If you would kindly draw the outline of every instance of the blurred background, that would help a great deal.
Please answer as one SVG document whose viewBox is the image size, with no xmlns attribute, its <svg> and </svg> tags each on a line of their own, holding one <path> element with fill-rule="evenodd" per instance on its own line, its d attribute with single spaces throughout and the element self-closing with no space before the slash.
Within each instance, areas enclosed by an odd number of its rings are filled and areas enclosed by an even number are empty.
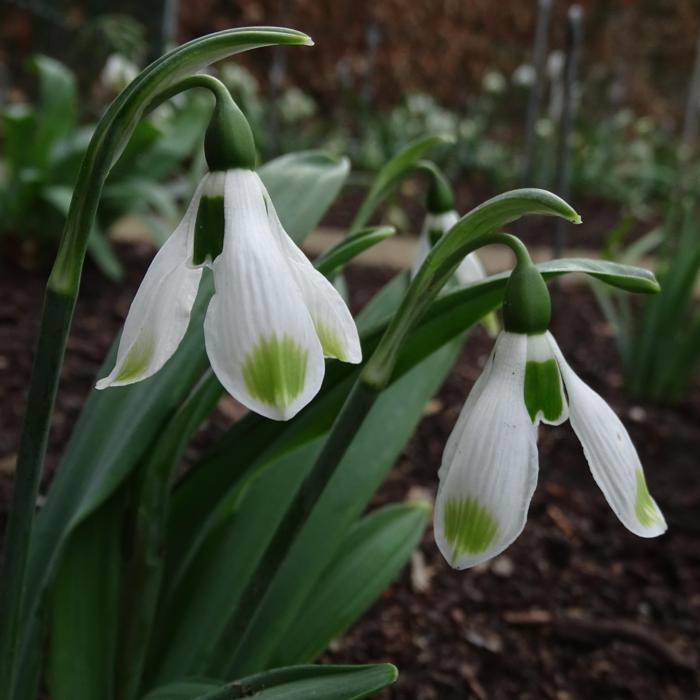
<svg viewBox="0 0 700 700">
<path fill-rule="evenodd" d="M 144 66 L 174 44 L 227 27 L 260 24 L 289 26 L 311 34 L 314 49 L 265 48 L 214 66 L 252 123 L 262 162 L 291 151 L 318 147 L 351 158 L 350 181 L 307 244 L 312 256 L 342 237 L 375 174 L 402 146 L 429 132 L 451 133 L 456 143 L 430 153 L 450 177 L 461 213 L 505 189 L 523 186 L 545 187 L 565 196 L 583 216 L 583 225 L 570 229 L 537 220 L 517 230 L 539 261 L 561 255 L 600 257 L 653 268 L 665 287 L 658 297 L 631 299 L 577 279 L 555 287 L 553 330 L 575 369 L 611 402 L 635 438 L 651 487 L 669 521 L 670 533 L 656 541 L 638 540 L 622 529 L 597 491 L 570 427 L 544 429 L 540 438 L 542 478 L 524 535 L 502 557 L 470 572 L 453 572 L 441 561 L 429 533 L 409 568 L 357 625 L 334 644 L 323 659 L 339 662 L 391 660 L 402 670 L 399 681 L 383 698 L 697 698 L 700 631 L 700 422 L 698 272 L 700 267 L 698 121 L 700 114 L 700 7 L 696 0 L 588 0 L 577 5 L 560 0 L 431 0 L 317 1 L 309 0 L 151 0 L 0 0 L 0 508 L 6 509 L 44 280 L 65 218 L 75 177 L 95 124 L 110 102 Z M 166 239 L 205 168 L 201 146 L 211 104 L 204 95 L 189 94 L 162 106 L 140 125 L 105 186 L 61 387 L 50 453 L 48 478 L 156 246 Z M 417 433 L 373 503 L 434 496 L 441 451 L 468 391 L 485 363 L 492 341 L 480 327 L 472 332 L 458 365 L 429 407 Z M 375 218 L 396 226 L 400 234 L 360 258 L 346 272 L 353 310 L 357 310 L 398 270 L 410 267 L 424 214 L 424 180 L 408 177 Z M 241 411 L 227 399 L 197 439 L 200 450 Z M 508 267 L 508 256 L 485 250 L 484 264 L 491 273 Z"/>
</svg>

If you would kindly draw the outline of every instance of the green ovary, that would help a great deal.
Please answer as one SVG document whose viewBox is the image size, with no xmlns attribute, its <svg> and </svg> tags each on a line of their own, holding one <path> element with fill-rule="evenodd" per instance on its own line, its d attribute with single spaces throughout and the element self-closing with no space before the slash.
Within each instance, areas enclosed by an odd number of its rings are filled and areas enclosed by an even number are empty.
<svg viewBox="0 0 700 700">
<path fill-rule="evenodd" d="M 446 539 L 453 548 L 455 557 L 465 554 L 477 554 L 486 550 L 492 543 L 496 537 L 498 530 L 498 523 L 488 510 L 473 496 L 463 498 L 451 499 L 446 502 L 444 517 L 444 528 Z"/>
<path fill-rule="evenodd" d="M 345 352 L 341 341 L 337 333 L 330 327 L 322 323 L 315 323 L 315 329 L 322 347 L 324 355 L 328 357 L 333 357 L 341 360 L 345 360 Z"/>
<path fill-rule="evenodd" d="M 138 380 L 148 367 L 152 359 L 154 352 L 154 345 L 153 338 L 149 336 L 145 337 L 141 336 L 134 344 L 127 353 L 119 373 L 115 378 L 115 382 L 126 382 Z"/>
<path fill-rule="evenodd" d="M 655 524 L 659 524 L 663 523 L 663 518 L 660 513 L 649 492 L 642 469 L 638 468 L 636 472 L 636 486 L 635 513 L 638 520 L 642 526 L 649 527 Z"/>
<path fill-rule="evenodd" d="M 243 364 L 242 373 L 245 384 L 252 397 L 265 404 L 286 408 L 301 392 L 305 384 L 308 352 L 301 347 L 288 334 L 281 337 L 273 335 L 258 343 L 248 354 Z"/>
<path fill-rule="evenodd" d="M 554 421 L 561 417 L 564 409 L 562 397 L 561 380 L 559 370 L 555 359 L 549 359 L 543 362 L 531 361 L 526 362 L 524 386 L 524 397 L 527 410 L 534 424 L 537 415 L 540 411 L 547 421 Z"/>
</svg>

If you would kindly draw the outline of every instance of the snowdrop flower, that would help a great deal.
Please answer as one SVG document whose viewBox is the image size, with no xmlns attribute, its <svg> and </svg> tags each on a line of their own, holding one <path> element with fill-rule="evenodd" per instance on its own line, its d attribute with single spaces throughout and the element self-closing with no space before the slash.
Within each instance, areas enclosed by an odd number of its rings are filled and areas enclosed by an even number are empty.
<svg viewBox="0 0 700 700">
<path fill-rule="evenodd" d="M 505 330 L 500 333 L 489 361 L 470 394 L 447 443 L 439 473 L 439 485 L 434 516 L 435 539 L 442 554 L 453 568 L 464 569 L 492 558 L 510 545 L 523 530 L 538 474 L 537 430 L 540 422 L 558 426 L 568 418 L 581 443 L 594 479 L 616 515 L 631 532 L 643 537 L 655 537 L 666 531 L 665 519 L 648 490 L 640 461 L 627 431 L 604 399 L 575 375 L 548 329 L 549 319 L 549 299 L 544 281 L 532 264 L 523 276 L 517 266 L 510 280 L 504 307 Z"/>
<path fill-rule="evenodd" d="M 414 277 L 437 241 L 454 226 L 460 218 L 455 209 L 454 197 L 451 187 L 441 170 L 433 163 L 429 161 L 421 161 L 418 165 L 419 170 L 428 176 L 429 184 L 427 192 L 426 203 L 427 214 L 419 238 L 411 273 Z M 480 280 L 486 277 L 484 269 L 476 253 L 471 253 L 460 264 L 455 274 L 459 284 L 464 285 Z"/>
<path fill-rule="evenodd" d="M 415 275 L 432 248 L 439 239 L 456 224 L 460 217 L 454 209 L 440 214 L 427 213 L 421 233 L 419 237 L 416 253 L 412 267 L 412 275 Z M 461 286 L 486 278 L 486 273 L 477 253 L 470 253 L 460 264 L 455 273 L 456 279 Z"/>
<path fill-rule="evenodd" d="M 121 54 L 115 53 L 110 55 L 107 59 L 100 75 L 100 82 L 107 88 L 115 93 L 119 92 L 129 85 L 139 73 L 138 66 Z"/>
<path fill-rule="evenodd" d="M 352 363 L 361 362 L 361 349 L 356 327 L 345 302 L 327 279 L 319 273 L 285 232 L 264 184 L 252 169 L 235 168 L 205 174 L 180 224 L 154 258 L 131 305 L 120 341 L 115 366 L 109 375 L 97 382 L 97 389 L 134 383 L 155 374 L 175 352 L 186 332 L 204 266 L 212 269 L 215 289 L 204 320 L 205 345 L 212 368 L 225 389 L 248 408 L 277 421 L 290 419 L 317 394 L 324 375 L 324 356 Z"/>
</svg>

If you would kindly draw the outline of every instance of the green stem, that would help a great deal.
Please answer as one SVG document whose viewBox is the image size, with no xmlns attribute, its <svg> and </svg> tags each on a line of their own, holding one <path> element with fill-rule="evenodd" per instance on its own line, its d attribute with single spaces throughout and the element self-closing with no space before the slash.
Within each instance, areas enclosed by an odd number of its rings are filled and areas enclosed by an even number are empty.
<svg viewBox="0 0 700 700">
<path fill-rule="evenodd" d="M 47 290 L 42 314 L 39 338 L 30 384 L 24 425 L 19 447 L 16 466 L 16 477 L 5 542 L 5 557 L 0 593 L 0 699 L 5 700 L 12 697 L 20 658 L 20 628 L 23 622 L 22 607 L 26 585 L 25 576 L 32 526 L 43 462 L 45 457 L 50 421 L 64 355 L 65 346 L 75 302 L 74 298 L 59 295 Z"/>
</svg>

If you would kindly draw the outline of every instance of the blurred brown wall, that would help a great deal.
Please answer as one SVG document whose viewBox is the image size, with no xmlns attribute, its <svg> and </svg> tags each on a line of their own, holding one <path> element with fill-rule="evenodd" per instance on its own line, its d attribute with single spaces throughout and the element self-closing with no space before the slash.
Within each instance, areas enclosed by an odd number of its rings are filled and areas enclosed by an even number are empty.
<svg viewBox="0 0 700 700">
<path fill-rule="evenodd" d="M 339 64 L 360 89 L 365 84 L 367 28 L 373 24 L 381 34 L 370 85 L 376 105 L 391 103 L 405 90 L 425 90 L 447 104 L 457 105 L 474 90 L 486 69 L 497 69 L 507 74 L 530 57 L 536 0 L 287 0 L 180 0 L 180 40 L 219 29 L 246 24 L 284 24 L 308 32 L 316 41 L 315 49 L 288 51 L 288 79 L 313 92 L 317 98 L 329 105 L 338 91 Z M 682 110 L 696 38 L 700 30 L 700 0 L 582 0 L 586 15 L 583 76 L 602 83 L 617 75 L 625 85 L 625 101 L 651 114 Z M 38 48 L 49 52 L 57 37 L 49 32 L 48 43 L 36 29 L 40 24 L 46 33 L 47 20 L 25 9 L 30 5 L 41 7 L 75 25 L 94 10 L 127 11 L 135 0 L 0 0 L 0 56 L 15 63 L 18 57 Z M 567 2 L 555 0 L 549 46 L 562 47 Z M 259 50 L 241 58 L 265 80 L 272 52 Z M 162 3 L 149 0 L 155 14 Z"/>
</svg>

